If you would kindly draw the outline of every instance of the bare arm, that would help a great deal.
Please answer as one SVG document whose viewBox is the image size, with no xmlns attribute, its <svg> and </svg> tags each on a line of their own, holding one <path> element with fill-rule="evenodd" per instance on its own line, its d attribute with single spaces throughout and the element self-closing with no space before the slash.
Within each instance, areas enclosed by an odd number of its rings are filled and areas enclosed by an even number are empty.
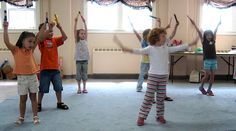
<svg viewBox="0 0 236 131">
<path fill-rule="evenodd" d="M 179 23 L 176 23 L 175 27 L 174 28 L 174 29 L 169 37 L 170 40 L 173 39 L 173 38 L 175 35 L 177 31 L 177 29 L 179 25 Z"/>
<path fill-rule="evenodd" d="M 141 42 L 142 39 L 138 32 L 136 31 L 132 23 L 130 21 L 131 26 L 133 30 L 133 31 L 140 42 Z"/>
<path fill-rule="evenodd" d="M 214 40 L 216 40 L 216 36 L 218 29 L 218 28 L 221 24 L 221 19 L 217 25 L 216 29 L 214 31 Z"/>
<path fill-rule="evenodd" d="M 79 11 L 79 13 L 81 18 L 84 24 L 85 32 L 85 40 L 87 40 L 87 25 L 85 19 L 81 14 Z"/>
<path fill-rule="evenodd" d="M 67 36 L 61 26 L 59 22 L 57 25 L 56 25 L 59 30 L 60 30 L 62 37 L 62 41 L 64 42 L 67 38 Z"/>
<path fill-rule="evenodd" d="M 33 51 L 37 46 L 37 44 L 45 40 L 45 38 L 46 34 L 43 34 L 47 32 L 45 32 L 46 28 L 46 23 L 44 23 L 44 24 L 39 31 L 36 36 L 36 38 L 35 42 L 33 46 Z"/>
<path fill-rule="evenodd" d="M 169 23 L 168 24 L 164 29 L 166 30 L 171 27 L 172 18 L 171 18 Z"/>
<path fill-rule="evenodd" d="M 179 25 L 179 21 L 177 19 L 176 15 L 174 13 L 174 17 L 176 22 L 174 29 L 169 37 L 170 40 L 173 39 L 173 38 L 175 35 L 177 31 L 177 29 Z M 171 21 L 170 22 L 171 24 Z"/>
<path fill-rule="evenodd" d="M 8 49 L 9 49 L 12 53 L 15 47 L 14 45 L 10 43 L 9 39 L 8 30 L 8 22 L 4 22 L 3 24 L 4 30 L 3 34 L 4 42 Z"/>
<path fill-rule="evenodd" d="M 156 20 L 158 27 L 161 28 L 161 19 L 158 17 Z"/>
<path fill-rule="evenodd" d="M 195 22 L 188 16 L 187 16 L 192 24 L 196 30 L 199 36 L 201 41 L 203 41 L 203 38 L 202 33 L 198 27 L 197 27 Z"/>
<path fill-rule="evenodd" d="M 78 15 L 77 15 L 75 19 L 74 28 L 74 34 L 75 44 L 78 40 L 77 39 L 77 27 Z"/>
</svg>

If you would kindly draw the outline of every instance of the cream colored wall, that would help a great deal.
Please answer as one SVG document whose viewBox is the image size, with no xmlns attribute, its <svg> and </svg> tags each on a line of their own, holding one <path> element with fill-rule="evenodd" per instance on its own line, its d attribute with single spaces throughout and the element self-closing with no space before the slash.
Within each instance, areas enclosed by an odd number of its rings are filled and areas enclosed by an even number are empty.
<svg viewBox="0 0 236 131">
<path fill-rule="evenodd" d="M 195 38 L 196 34 L 196 32 L 189 21 L 188 20 L 186 16 L 188 15 L 192 18 L 199 24 L 200 18 L 200 5 L 202 4 L 202 0 L 168 0 L 168 18 L 170 18 L 175 13 L 180 21 L 180 25 L 178 29 L 177 33 L 174 39 L 180 39 L 186 42 L 189 42 Z M 190 74 L 191 70 L 195 68 L 202 69 L 202 57 L 201 57 L 190 56 L 186 58 L 186 57 L 179 61 L 175 66 L 174 74 L 177 75 Z M 223 35 L 217 34 L 217 39 L 216 50 L 226 50 L 231 49 L 231 45 L 236 45 L 235 39 L 236 39 L 235 35 Z M 219 67 L 216 73 L 219 74 L 226 74 L 227 72 L 227 67 L 225 63 L 220 59 L 218 59 L 219 64 L 218 67 Z M 201 45 L 200 41 L 199 41 L 197 46 L 193 47 L 193 49 L 197 47 L 201 47 Z"/>
<path fill-rule="evenodd" d="M 74 47 L 73 30 L 74 18 L 79 10 L 82 14 L 86 14 L 85 11 L 84 0 L 41 0 L 40 3 L 40 12 L 41 22 L 44 22 L 45 12 L 49 12 L 49 13 L 52 18 L 55 12 L 58 16 L 62 26 L 68 36 L 68 40 L 66 41 L 64 45 L 59 48 L 59 55 L 63 57 L 63 66 L 65 75 L 71 75 L 75 74 L 75 63 L 73 59 L 74 55 Z M 161 18 L 163 26 L 167 25 L 168 21 L 172 17 L 174 13 L 178 16 L 180 23 L 175 39 L 180 39 L 187 42 L 191 41 L 196 35 L 195 31 L 187 19 L 186 14 L 190 15 L 194 20 L 199 20 L 199 4 L 200 0 L 156 0 L 156 9 L 154 9 L 157 16 Z M 114 34 L 115 33 L 99 33 L 89 32 L 88 36 L 88 40 L 90 53 L 92 56 L 92 48 L 117 48 L 112 39 Z M 196 67 L 200 68 L 202 64 L 201 58 L 192 57 L 188 57 L 181 60 L 175 67 L 175 75 L 180 75 L 189 74 L 192 69 Z M 236 45 L 235 41 L 236 39 L 235 35 L 217 35 L 217 50 L 222 49 L 230 49 L 231 45 Z M 135 48 L 139 47 L 139 43 L 133 33 L 120 33 L 116 35 L 118 35 L 127 46 Z M 1 62 L 6 58 L 10 60 L 11 63 L 13 63 L 12 57 L 9 52 L 1 52 L 0 61 Z M 224 74 L 226 71 L 225 64 L 220 61 L 219 67 L 218 74 Z M 18 33 L 10 33 L 10 37 L 11 41 L 15 42 L 20 34 Z M 92 67 L 92 59 L 90 59 L 89 64 L 89 74 L 93 74 Z M 37 49 L 35 55 L 38 62 L 40 59 L 40 54 Z M 136 65 L 130 65 L 130 68 L 137 68 L 137 74 L 139 71 L 139 65 L 135 64 Z M 115 60 L 110 59 L 110 62 L 116 64 L 120 64 Z M 81 22 L 78 23 L 78 28 L 84 28 Z M 55 29 L 55 35 L 59 35 L 58 29 Z M 3 43 L 2 35 L 1 34 L 0 39 Z M 196 46 L 200 47 L 202 45 L 200 43 Z M 174 28 L 172 28 L 167 31 L 169 32 Z"/>
</svg>

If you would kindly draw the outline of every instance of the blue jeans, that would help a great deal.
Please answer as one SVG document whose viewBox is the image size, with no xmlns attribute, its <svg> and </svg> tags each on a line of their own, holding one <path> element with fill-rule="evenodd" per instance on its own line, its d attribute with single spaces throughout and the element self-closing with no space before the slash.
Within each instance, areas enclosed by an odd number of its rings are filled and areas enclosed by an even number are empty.
<svg viewBox="0 0 236 131">
<path fill-rule="evenodd" d="M 137 87 L 137 91 L 141 91 L 142 89 L 142 85 L 144 81 L 144 77 L 147 73 L 149 69 L 150 65 L 149 63 L 144 63 L 142 62 L 140 67 L 140 71 L 138 81 Z"/>
<path fill-rule="evenodd" d="M 56 91 L 54 92 L 61 92 L 63 90 L 62 81 L 61 77 L 60 72 L 59 70 L 43 70 L 41 71 L 40 72 L 40 81 L 39 92 L 42 93 L 49 93 L 50 82 L 52 82 L 54 90 Z"/>
</svg>

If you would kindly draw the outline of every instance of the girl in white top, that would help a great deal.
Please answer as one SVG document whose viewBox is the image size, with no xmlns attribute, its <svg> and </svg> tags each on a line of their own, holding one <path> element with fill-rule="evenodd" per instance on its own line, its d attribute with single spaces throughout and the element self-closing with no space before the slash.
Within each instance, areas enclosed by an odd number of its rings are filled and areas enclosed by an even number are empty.
<svg viewBox="0 0 236 131">
<path fill-rule="evenodd" d="M 183 44 L 178 46 L 170 47 L 168 46 L 170 41 L 166 37 L 166 33 L 165 29 L 160 28 L 156 28 L 152 29 L 149 35 L 148 40 L 150 44 L 148 47 L 141 49 L 130 49 L 124 46 L 116 36 L 113 40 L 124 50 L 122 51 L 138 54 L 145 54 L 149 55 L 150 63 L 150 68 L 148 72 L 147 89 L 145 95 L 144 100 L 140 108 L 139 116 L 138 117 L 137 124 L 138 126 L 142 126 L 144 125 L 144 121 L 147 117 L 151 108 L 154 97 L 155 91 L 156 93 L 156 101 L 157 106 L 156 107 L 157 111 L 156 116 L 156 120 L 161 123 L 165 123 L 166 122 L 164 116 L 164 99 L 166 95 L 166 85 L 168 78 L 169 71 L 168 69 L 169 53 L 171 53 L 179 51 L 186 49 L 190 46 L 195 45 L 197 42 L 198 38 L 197 38 L 192 42 L 188 45 L 189 44 Z"/>
<path fill-rule="evenodd" d="M 74 30 L 74 35 L 76 47 L 75 48 L 75 58 L 74 56 L 76 63 L 76 79 L 78 84 L 78 88 L 77 93 L 80 94 L 81 94 L 81 86 L 80 88 L 81 78 L 83 82 L 83 93 L 88 93 L 86 89 L 87 74 L 88 67 L 89 53 L 87 42 L 87 26 L 84 18 L 81 14 L 79 11 L 79 13 L 75 19 Z M 85 29 L 81 29 L 77 30 L 77 23 L 79 14 L 84 24 Z"/>
</svg>

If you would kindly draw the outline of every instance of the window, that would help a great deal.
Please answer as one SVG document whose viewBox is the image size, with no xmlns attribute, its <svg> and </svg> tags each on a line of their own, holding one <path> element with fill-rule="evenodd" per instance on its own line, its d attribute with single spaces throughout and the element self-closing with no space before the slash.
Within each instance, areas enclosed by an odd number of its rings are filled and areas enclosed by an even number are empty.
<svg viewBox="0 0 236 131">
<path fill-rule="evenodd" d="M 24 7 L 20 7 L 14 6 L 4 2 L 5 3 L 1 2 L 1 12 L 4 12 L 4 10 L 7 10 L 7 16 L 9 23 L 9 29 L 17 30 L 24 29 L 37 29 L 38 23 L 39 22 L 37 22 L 39 18 L 37 17 L 40 15 L 37 15 L 37 3 L 35 2 L 33 2 L 33 6 L 29 8 Z M 3 20 L 1 19 L 0 22 L 2 23 Z M 4 14 L 2 13 L 1 15 L 3 16 Z M 1 28 L 2 30 L 2 25 Z M 0 17 L 2 18 L 4 17 Z"/>
<path fill-rule="evenodd" d="M 234 17 L 234 16 L 236 12 L 236 7 L 233 7 L 225 9 L 219 9 L 215 8 L 210 5 L 208 5 L 204 4 L 202 10 L 202 17 L 201 26 L 203 30 L 209 30 L 207 29 L 213 30 L 215 29 L 217 25 L 221 18 L 221 26 L 220 24 L 218 32 L 223 33 L 232 33 L 232 32 L 236 33 L 236 17 Z"/>
<path fill-rule="evenodd" d="M 91 3 L 89 0 L 87 3 L 87 8 L 88 28 L 89 30 L 110 31 L 131 31 L 132 27 L 130 25 L 130 21 L 132 22 L 136 30 L 143 30 L 147 28 L 151 28 L 152 26 L 152 19 L 148 16 L 153 14 L 148 9 L 136 10 L 133 9 L 120 3 L 108 6 L 101 6 L 95 3 L 96 2 Z"/>
</svg>

